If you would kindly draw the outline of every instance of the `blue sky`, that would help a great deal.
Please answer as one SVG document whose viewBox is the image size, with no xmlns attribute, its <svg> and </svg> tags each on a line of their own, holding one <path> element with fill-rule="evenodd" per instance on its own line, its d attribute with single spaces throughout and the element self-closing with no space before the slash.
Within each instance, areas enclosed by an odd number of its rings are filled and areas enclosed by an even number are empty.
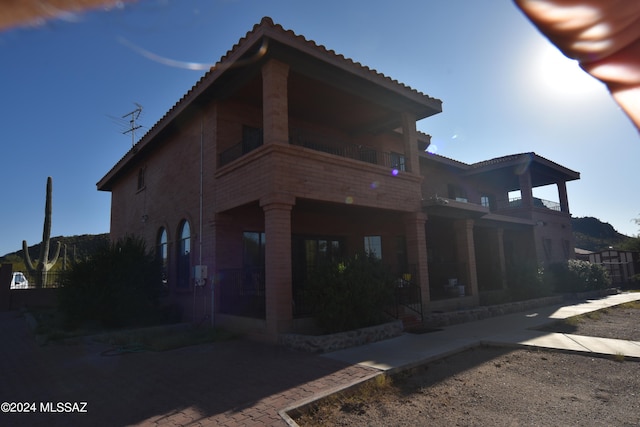
<svg viewBox="0 0 640 427">
<path fill-rule="evenodd" d="M 63 16 L 42 25 L 21 27 L 0 32 L 0 125 L 2 142 L 0 255 L 20 249 L 23 238 L 31 245 L 41 241 L 47 176 L 53 176 L 53 236 L 109 232 L 110 194 L 96 191 L 96 183 L 131 146 L 131 136 L 123 134 L 128 124 L 121 116 L 143 105 L 137 139 L 196 83 L 205 71 L 189 64 L 212 65 L 264 16 L 271 16 L 276 23 L 418 90 L 443 101 L 443 113 L 419 122 L 418 129 L 432 135 L 432 149 L 441 155 L 470 163 L 510 154 L 533 151 L 582 174 L 581 179 L 567 184 L 572 216 L 593 216 L 610 223 L 620 232 L 635 236 L 639 230 L 633 219 L 640 217 L 640 204 L 634 190 L 640 153 L 638 132 L 610 98 L 603 86 L 583 73 L 540 36 L 510 1 L 481 2 L 468 0 L 362 1 L 351 0 L 315 2 L 267 0 L 144 0 L 110 10 Z M 533 195 L 558 202 L 556 192 L 543 189 Z M 169 61 L 154 60 L 142 52 L 150 52 Z"/>
</svg>

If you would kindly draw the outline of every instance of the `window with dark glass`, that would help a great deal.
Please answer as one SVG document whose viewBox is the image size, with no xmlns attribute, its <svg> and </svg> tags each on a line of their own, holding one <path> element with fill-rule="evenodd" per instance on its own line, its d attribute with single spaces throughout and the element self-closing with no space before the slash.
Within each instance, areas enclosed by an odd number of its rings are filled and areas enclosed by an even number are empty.
<svg viewBox="0 0 640 427">
<path fill-rule="evenodd" d="M 242 133 L 242 153 L 245 154 L 257 148 L 263 144 L 263 133 L 262 129 L 248 126 L 243 126 Z"/>
<path fill-rule="evenodd" d="M 481 206 L 491 209 L 489 210 L 493 210 L 495 205 L 495 200 L 494 196 L 490 195 L 482 195 L 481 198 Z"/>
<path fill-rule="evenodd" d="M 464 188 L 454 184 L 448 184 L 448 193 L 449 193 L 448 197 L 451 199 L 462 202 L 467 202 L 468 200 L 467 193 Z"/>
<path fill-rule="evenodd" d="M 243 266 L 246 268 L 260 268 L 264 267 L 265 261 L 265 233 L 259 232 L 243 232 Z"/>
<path fill-rule="evenodd" d="M 184 289 L 189 287 L 190 273 L 191 261 L 190 263 L 191 243 L 191 234 L 189 222 L 185 220 L 180 227 L 178 251 L 177 287 Z"/>
<path fill-rule="evenodd" d="M 168 243 L 167 232 L 165 228 L 161 228 L 158 234 L 157 251 L 157 255 L 161 266 L 162 282 L 165 289 L 168 285 Z"/>
<path fill-rule="evenodd" d="M 140 190 L 144 188 L 145 186 L 145 168 L 140 168 L 138 172 L 138 176 L 137 189 Z"/>
<path fill-rule="evenodd" d="M 406 164 L 404 155 L 398 153 L 392 152 L 390 154 L 391 163 L 391 167 L 399 171 L 406 171 Z"/>
</svg>

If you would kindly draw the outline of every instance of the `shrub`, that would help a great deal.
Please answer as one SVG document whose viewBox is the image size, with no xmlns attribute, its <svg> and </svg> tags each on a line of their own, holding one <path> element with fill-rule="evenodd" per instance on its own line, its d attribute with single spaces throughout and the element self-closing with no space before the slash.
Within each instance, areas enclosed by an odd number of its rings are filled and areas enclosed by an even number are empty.
<svg viewBox="0 0 640 427">
<path fill-rule="evenodd" d="M 86 261 L 74 264 L 65 276 L 62 287 L 59 291 L 59 306 L 68 327 L 76 327 L 86 324 L 109 328 L 148 324 L 158 320 L 158 300 L 162 290 L 161 269 L 159 263 L 153 255 L 147 253 L 144 241 L 134 237 L 127 237 L 111 245 L 105 245 Z"/>
<path fill-rule="evenodd" d="M 307 284 L 310 307 L 319 327 L 326 333 L 340 332 L 375 325 L 381 323 L 385 320 L 383 309 L 393 297 L 392 276 L 389 271 L 380 260 L 369 254 L 360 254 L 341 262 L 329 262 L 316 269 L 313 276 Z"/>
<path fill-rule="evenodd" d="M 587 261 L 577 260 L 571 260 L 561 263 L 556 263 L 549 266 L 550 276 L 549 280 L 557 292 L 566 293 L 572 293 L 606 289 L 611 285 L 611 281 L 605 268 L 601 265 L 597 264 L 593 264 Z"/>
<path fill-rule="evenodd" d="M 510 266 L 507 273 L 507 280 L 509 285 L 508 296 L 511 301 L 518 301 L 548 296 L 552 294 L 552 289 L 545 279 L 545 269 L 536 262 L 524 260 L 516 264 Z"/>
</svg>

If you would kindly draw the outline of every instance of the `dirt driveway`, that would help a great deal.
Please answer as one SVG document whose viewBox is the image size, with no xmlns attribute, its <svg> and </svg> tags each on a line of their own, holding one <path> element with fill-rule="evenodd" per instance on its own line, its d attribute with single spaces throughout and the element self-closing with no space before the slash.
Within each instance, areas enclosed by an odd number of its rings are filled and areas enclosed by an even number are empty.
<svg viewBox="0 0 640 427">
<path fill-rule="evenodd" d="M 585 355 L 536 350 L 520 350 L 486 347 L 479 347 L 423 366 L 394 378 L 387 383 L 380 382 L 373 392 L 369 386 L 363 393 L 352 396 L 332 397 L 314 413 L 297 421 L 301 426 L 324 425 L 411 426 L 420 425 L 453 426 L 520 426 L 524 425 L 555 426 L 589 425 L 594 426 L 640 426 L 640 362 L 614 357 L 607 359 Z M 640 341 L 640 306 L 636 308 L 610 308 L 597 314 L 590 314 L 568 324 L 555 325 L 547 330 L 574 334 Z"/>
</svg>

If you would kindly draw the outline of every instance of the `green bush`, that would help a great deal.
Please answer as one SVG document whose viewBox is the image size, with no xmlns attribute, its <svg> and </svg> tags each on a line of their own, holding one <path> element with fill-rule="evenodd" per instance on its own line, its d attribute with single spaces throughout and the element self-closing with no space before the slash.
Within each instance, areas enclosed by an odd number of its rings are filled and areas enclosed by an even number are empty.
<svg viewBox="0 0 640 427">
<path fill-rule="evenodd" d="M 550 275 L 549 279 L 556 292 L 565 293 L 573 293 L 605 289 L 611 286 L 611 280 L 605 268 L 601 265 L 597 264 L 593 264 L 587 261 L 577 260 L 571 260 L 561 263 L 556 263 L 549 266 Z"/>
<path fill-rule="evenodd" d="M 332 333 L 346 331 L 374 325 L 384 322 L 385 318 L 383 310 L 393 297 L 393 278 L 389 271 L 380 260 L 369 254 L 359 254 L 341 262 L 330 262 L 316 269 L 308 284 L 308 300 L 314 317 L 319 327 L 326 333 Z"/>
<path fill-rule="evenodd" d="M 88 260 L 74 264 L 63 279 L 63 287 L 59 289 L 59 306 L 68 327 L 76 327 L 89 324 L 105 328 L 114 328 L 128 326 L 137 326 L 157 322 L 159 314 L 158 302 L 162 288 L 161 269 L 159 263 L 152 254 L 147 253 L 144 241 L 134 237 L 127 237 L 111 245 L 105 245 L 97 250 Z"/>
<path fill-rule="evenodd" d="M 508 290 L 508 297 L 510 301 L 518 301 L 543 297 L 548 296 L 552 294 L 552 288 L 545 279 L 545 271 L 543 267 L 532 261 L 522 261 L 509 267 L 507 272 Z"/>
</svg>

